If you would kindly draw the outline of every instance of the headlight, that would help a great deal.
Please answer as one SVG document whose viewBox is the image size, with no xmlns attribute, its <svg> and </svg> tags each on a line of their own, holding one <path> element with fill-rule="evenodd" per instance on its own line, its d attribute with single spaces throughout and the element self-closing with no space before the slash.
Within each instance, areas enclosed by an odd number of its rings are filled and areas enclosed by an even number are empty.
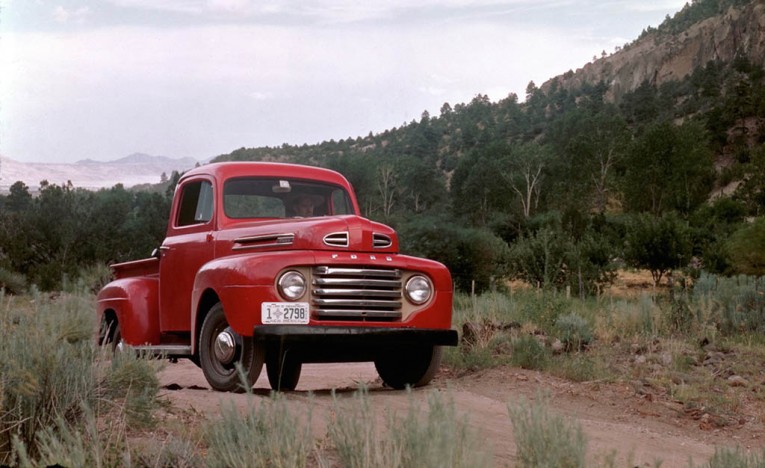
<svg viewBox="0 0 765 468">
<path fill-rule="evenodd" d="M 414 304 L 419 305 L 428 301 L 431 297 L 433 288 L 429 280 L 423 276 L 417 275 L 410 278 L 407 282 L 405 288 L 407 298 Z"/>
<path fill-rule="evenodd" d="M 306 290 L 306 282 L 304 277 L 300 272 L 294 271 L 288 271 L 281 276 L 278 282 L 279 292 L 285 299 L 294 301 L 303 296 Z"/>
</svg>

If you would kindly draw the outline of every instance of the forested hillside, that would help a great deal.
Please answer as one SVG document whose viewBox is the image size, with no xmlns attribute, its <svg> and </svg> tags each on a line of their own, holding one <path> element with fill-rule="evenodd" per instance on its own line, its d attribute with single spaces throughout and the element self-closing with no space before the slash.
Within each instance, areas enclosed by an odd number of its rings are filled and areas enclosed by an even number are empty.
<svg viewBox="0 0 765 468">
<path fill-rule="evenodd" d="M 612 91 L 613 80 L 586 81 L 572 71 L 539 87 L 530 82 L 522 99 L 513 94 L 495 103 L 480 94 L 468 103 L 444 103 L 437 117 L 424 112 L 420 119 L 383 132 L 313 145 L 242 148 L 214 159 L 294 162 L 332 168 L 344 174 L 355 187 L 365 216 L 391 224 L 400 231 L 403 251 L 441 260 L 451 268 L 456 283 L 461 289 L 500 287 L 507 278 L 519 278 L 541 287 L 570 287 L 581 295 L 593 294 L 609 283 L 618 267 L 629 266 L 651 269 L 656 282 L 673 269 L 692 275 L 703 269 L 719 273 L 765 274 L 765 59 L 756 47 L 746 47 L 729 60 L 710 60 L 679 79 L 646 80 L 615 95 Z M 72 187 L 47 186 L 38 199 L 31 199 L 23 186 L 15 186 L 12 194 L 1 200 L 0 272 L 16 272 L 29 281 L 51 288 L 60 285 L 60 272 L 95 263 L 141 257 L 161 241 L 168 196 L 129 192 L 121 188 L 85 194 Z M 760 7 L 762 2 L 700 0 L 693 3 L 624 49 L 650 39 L 659 49 L 667 40 L 679 44 L 690 29 L 741 9 Z M 761 36 L 759 29 L 738 33 Z"/>
</svg>

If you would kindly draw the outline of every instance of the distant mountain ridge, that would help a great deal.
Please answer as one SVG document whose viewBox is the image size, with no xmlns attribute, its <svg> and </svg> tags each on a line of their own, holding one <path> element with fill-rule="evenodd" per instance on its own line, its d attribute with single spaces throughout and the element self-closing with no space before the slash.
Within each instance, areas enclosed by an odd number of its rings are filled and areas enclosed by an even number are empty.
<svg viewBox="0 0 765 468">
<path fill-rule="evenodd" d="M 120 183 L 127 187 L 143 184 L 155 184 L 160 182 L 163 172 L 168 178 L 173 171 L 185 171 L 194 167 L 200 162 L 192 158 L 174 158 L 137 153 L 132 154 L 112 161 L 96 161 L 89 159 L 79 161 L 75 163 L 26 163 L 0 156 L 0 192 L 5 192 L 17 181 L 23 182 L 33 191 L 38 191 L 41 181 L 46 180 L 50 183 L 61 185 L 71 182 L 74 187 L 90 189 L 108 188 Z"/>
</svg>

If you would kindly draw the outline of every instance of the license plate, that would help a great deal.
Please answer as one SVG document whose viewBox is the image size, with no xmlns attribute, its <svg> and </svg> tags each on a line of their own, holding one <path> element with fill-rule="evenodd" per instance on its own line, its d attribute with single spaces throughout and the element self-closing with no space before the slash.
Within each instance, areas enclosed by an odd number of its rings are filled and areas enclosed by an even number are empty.
<svg viewBox="0 0 765 468">
<path fill-rule="evenodd" d="M 308 303 L 304 302 L 291 303 L 275 302 L 263 302 L 261 308 L 261 320 L 263 324 L 308 324 L 310 316 Z"/>
</svg>

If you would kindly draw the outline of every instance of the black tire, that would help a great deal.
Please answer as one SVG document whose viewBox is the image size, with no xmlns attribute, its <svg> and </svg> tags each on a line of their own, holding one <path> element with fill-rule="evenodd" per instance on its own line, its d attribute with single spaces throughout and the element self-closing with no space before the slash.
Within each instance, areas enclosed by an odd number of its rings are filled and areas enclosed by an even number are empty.
<svg viewBox="0 0 765 468">
<path fill-rule="evenodd" d="M 198 345 L 200 366 L 207 381 L 214 390 L 232 392 L 243 392 L 252 387 L 260 374 L 263 364 L 263 352 L 261 347 L 256 345 L 251 337 L 243 337 L 239 335 L 230 328 L 226 319 L 222 305 L 218 303 L 210 309 L 202 325 Z M 220 353 L 216 353 L 216 345 L 223 334 L 230 342 L 230 357 L 221 358 Z M 236 364 L 241 365 L 246 383 L 242 384 Z"/>
<path fill-rule="evenodd" d="M 426 385 L 432 380 L 439 368 L 442 356 L 442 346 L 415 346 L 381 355 L 375 361 L 375 366 L 381 378 L 386 385 L 394 389 L 403 389 L 407 387 L 418 387 Z"/>
<path fill-rule="evenodd" d="M 266 356 L 266 367 L 269 383 L 272 389 L 276 391 L 294 391 L 299 381 L 302 368 L 302 363 L 298 360 L 292 358 L 288 350 L 283 350 L 278 347 L 270 348 Z"/>
</svg>

